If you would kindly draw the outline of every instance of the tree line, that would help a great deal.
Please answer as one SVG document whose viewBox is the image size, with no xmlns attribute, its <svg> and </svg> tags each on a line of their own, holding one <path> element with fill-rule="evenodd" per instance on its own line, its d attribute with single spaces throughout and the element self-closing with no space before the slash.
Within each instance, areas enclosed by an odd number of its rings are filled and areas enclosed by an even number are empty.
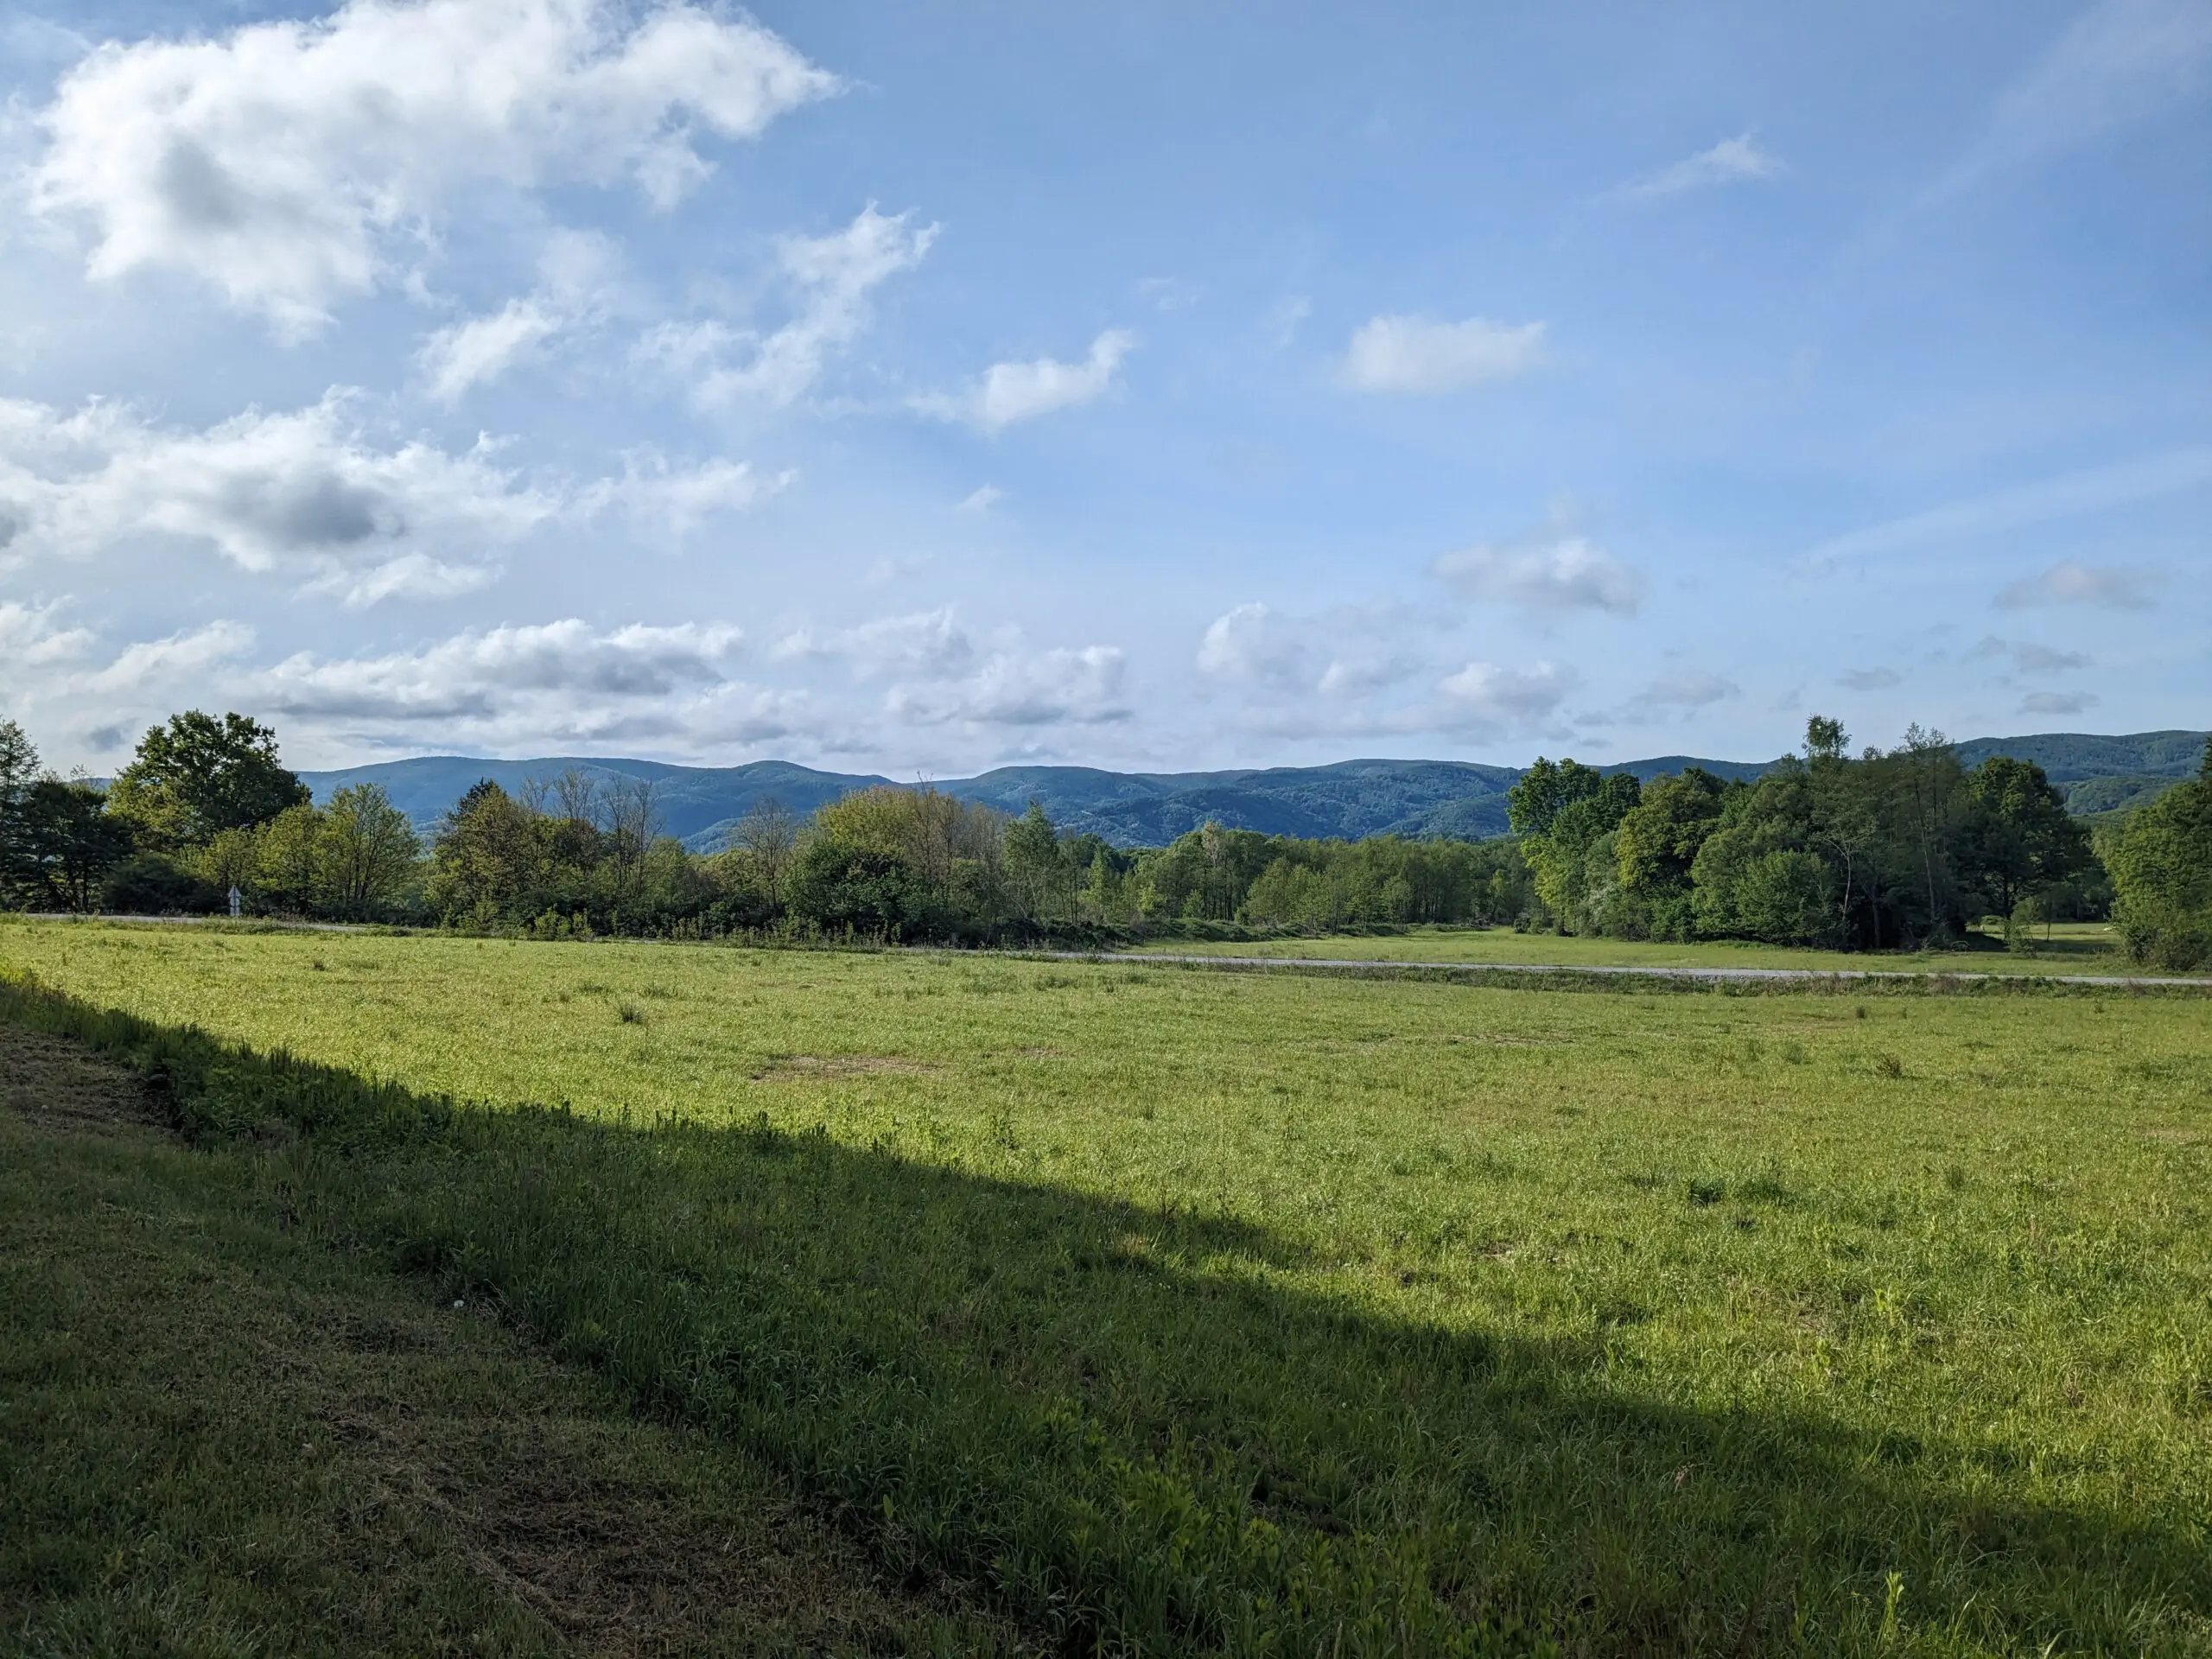
<svg viewBox="0 0 2212 1659">
<path fill-rule="evenodd" d="M 274 732 L 247 716 L 191 711 L 150 729 L 109 785 L 45 773 L 20 726 L 0 721 L 0 899 L 16 907 L 162 913 L 220 911 L 235 887 L 251 913 L 402 922 L 550 937 L 747 935 L 1000 944 L 1210 925 L 1315 931 L 1418 923 L 1512 925 L 1647 939 L 1742 938 L 1860 951 L 1944 945 L 1989 916 L 2018 931 L 2053 918 L 2113 915 L 2140 960 L 2182 969 L 2212 963 L 2212 745 L 2199 778 L 2168 792 L 2097 845 L 2037 766 L 2000 755 L 1966 769 L 1941 734 L 1912 728 L 1898 747 L 1851 753 L 1840 723 L 1814 716 L 1802 750 L 1746 783 L 1694 768 L 1649 780 L 1541 757 L 1509 792 L 1510 833 L 1493 840 L 1310 840 L 1206 825 L 1160 849 L 1126 849 L 1058 829 L 1038 804 L 1017 817 L 923 787 L 860 789 L 801 819 L 772 800 L 759 804 L 709 851 L 695 853 L 664 834 L 652 779 L 602 780 L 575 770 L 512 792 L 486 779 L 453 804 L 426 842 L 378 787 L 356 785 L 319 806 L 280 758 Z"/>
<path fill-rule="evenodd" d="M 1840 722 L 1816 715 L 1808 721 L 1802 754 L 1783 758 L 1754 781 L 1725 780 L 1696 766 L 1640 785 L 1634 777 L 1541 758 L 1510 792 L 1510 822 L 1535 873 L 1536 891 L 1551 920 L 1569 930 L 1640 939 L 1740 938 L 1851 950 L 1942 946 L 1987 916 L 2021 928 L 2038 920 L 2105 914 L 2113 901 L 2109 880 L 2086 826 L 2068 814 L 2063 797 L 2037 765 L 1998 754 L 1967 770 L 1941 734 L 1911 727 L 1897 748 L 1852 754 Z"/>
</svg>

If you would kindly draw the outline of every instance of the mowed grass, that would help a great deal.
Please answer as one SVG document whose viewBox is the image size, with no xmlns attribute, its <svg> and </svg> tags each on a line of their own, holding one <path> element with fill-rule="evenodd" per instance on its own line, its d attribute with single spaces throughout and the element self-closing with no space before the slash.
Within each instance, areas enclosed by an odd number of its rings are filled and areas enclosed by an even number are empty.
<svg viewBox="0 0 2212 1659">
<path fill-rule="evenodd" d="M 1605 994 L 1019 960 L 16 925 L 0 929 L 0 960 L 87 1001 L 460 1099 L 573 1110 L 465 1116 L 451 1146 L 290 1155 L 332 1237 L 368 1238 L 508 1313 L 644 1400 L 769 1458 L 863 1532 L 879 1560 L 971 1573 L 1048 1637 L 1129 1650 L 1346 1651 L 2212 1652 L 2212 1001 L 2146 995 Z"/>
<path fill-rule="evenodd" d="M 2116 929 L 2106 923 L 2066 923 L 2036 928 L 2033 952 L 2007 953 L 1992 936 L 1976 934 L 1967 949 L 1891 953 L 1854 953 L 1767 945 L 1745 941 L 1654 942 L 1427 925 L 1383 935 L 1329 935 L 1237 942 L 1154 940 L 1134 948 L 1147 954 L 1538 965 L 1769 969 L 1808 972 L 2129 976 L 2145 971 L 2129 963 Z"/>
<path fill-rule="evenodd" d="M 61 1040 L 0 1023 L 0 1651 L 14 1654 L 461 1654 L 1014 1652 L 1002 1630 L 944 1600 L 884 1586 L 851 1542 L 818 1522 L 777 1473 L 701 1433 L 639 1420 L 601 1377 L 548 1360 L 479 1306 L 440 1300 L 302 1230 L 283 1152 L 250 1141 L 195 1153 L 177 1143 L 142 1084 Z"/>
</svg>

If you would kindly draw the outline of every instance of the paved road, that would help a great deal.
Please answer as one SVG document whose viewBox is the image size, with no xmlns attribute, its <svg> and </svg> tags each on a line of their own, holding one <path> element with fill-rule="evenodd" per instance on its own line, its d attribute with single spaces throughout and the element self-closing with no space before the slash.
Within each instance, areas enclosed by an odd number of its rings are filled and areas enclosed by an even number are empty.
<svg viewBox="0 0 2212 1659">
<path fill-rule="evenodd" d="M 2212 989 L 2212 978 L 1864 969 L 1817 969 L 1736 967 L 1688 967 L 1486 963 L 1154 953 L 1057 951 L 1033 953 L 1053 960 L 1343 970 L 1414 970 L 1462 975 L 1580 975 L 1717 982 L 1912 981 L 1940 977 L 1949 981 L 2005 982 L 2034 980 L 2044 982 L 2116 988 L 2177 987 Z"/>
</svg>

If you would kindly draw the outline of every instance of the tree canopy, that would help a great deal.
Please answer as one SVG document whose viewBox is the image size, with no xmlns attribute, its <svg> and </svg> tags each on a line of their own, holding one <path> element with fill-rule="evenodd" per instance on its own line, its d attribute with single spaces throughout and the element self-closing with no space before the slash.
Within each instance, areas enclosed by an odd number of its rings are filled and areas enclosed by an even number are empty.
<svg viewBox="0 0 2212 1659">
<path fill-rule="evenodd" d="M 131 761 L 118 772 L 109 794 L 109 810 L 131 823 L 138 837 L 147 844 L 168 848 L 203 846 L 224 831 L 250 828 L 272 820 L 289 808 L 309 804 L 310 791 L 280 760 L 275 732 L 245 715 L 228 712 L 219 719 L 195 709 L 173 715 L 166 726 L 151 727 L 141 741 Z"/>
</svg>

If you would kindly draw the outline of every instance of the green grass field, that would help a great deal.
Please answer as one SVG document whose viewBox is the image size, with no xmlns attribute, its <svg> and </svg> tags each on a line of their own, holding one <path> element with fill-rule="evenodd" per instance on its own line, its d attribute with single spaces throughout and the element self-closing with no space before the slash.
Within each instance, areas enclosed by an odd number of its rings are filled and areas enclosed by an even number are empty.
<svg viewBox="0 0 2212 1659">
<path fill-rule="evenodd" d="M 1567 991 L 1019 960 L 17 925 L 0 926 L 0 962 L 84 1001 L 420 1092 L 526 1109 L 447 1115 L 238 1057 L 181 1071 L 210 1137 L 249 1133 L 309 1231 L 483 1300 L 643 1407 L 764 1461 L 835 1516 L 883 1573 L 950 1573 L 1050 1643 L 1139 1651 L 2212 1653 L 2212 1001 L 2192 996 Z M 118 1052 L 155 1053 L 155 1038 L 68 1015 Z"/>
<path fill-rule="evenodd" d="M 992 1624 L 881 1585 L 852 1543 L 811 1518 L 787 1481 L 723 1440 L 639 1418 L 601 1377 L 547 1359 L 480 1306 L 458 1307 L 303 1232 L 267 1185 L 283 1163 L 251 1141 L 188 1151 L 160 1127 L 143 1084 L 61 1042 L 0 1022 L 0 1652 L 30 1654 L 546 1654 L 567 1651 L 727 1653 L 986 1651 L 1007 1645 Z"/>
<path fill-rule="evenodd" d="M 1975 934 L 1967 950 L 1870 955 L 1773 946 L 1738 941 L 1644 942 L 1478 928 L 1422 925 L 1389 934 L 1325 936 L 1233 942 L 1154 940 L 1134 948 L 1151 954 L 1308 957 L 1419 962 L 1674 968 L 1758 968 L 1820 972 L 1848 971 L 2126 976 L 2145 971 L 2129 963 L 2117 931 L 2108 924 L 2066 923 L 2036 929 L 2034 950 L 2011 954 L 1993 938 Z"/>
</svg>

